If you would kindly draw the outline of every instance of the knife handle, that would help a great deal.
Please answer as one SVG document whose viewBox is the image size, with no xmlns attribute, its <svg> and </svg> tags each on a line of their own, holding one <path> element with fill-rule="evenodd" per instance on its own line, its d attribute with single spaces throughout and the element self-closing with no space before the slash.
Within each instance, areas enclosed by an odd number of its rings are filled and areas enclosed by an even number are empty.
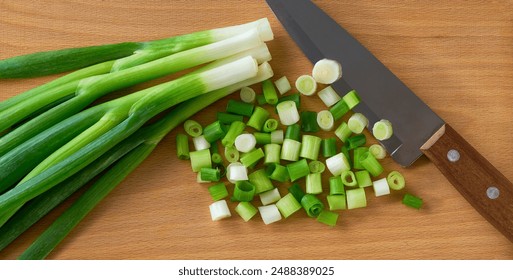
<svg viewBox="0 0 513 280">
<path fill-rule="evenodd" d="M 513 184 L 488 161 L 480 154 L 451 127 L 446 124 L 426 144 L 421 147 L 422 152 L 430 159 L 451 183 L 474 208 L 513 243 Z"/>
</svg>

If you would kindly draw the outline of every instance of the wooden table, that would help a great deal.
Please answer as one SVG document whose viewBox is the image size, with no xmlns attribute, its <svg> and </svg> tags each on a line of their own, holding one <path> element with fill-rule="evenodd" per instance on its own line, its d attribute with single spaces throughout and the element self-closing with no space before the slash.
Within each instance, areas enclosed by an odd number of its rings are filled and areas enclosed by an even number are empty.
<svg viewBox="0 0 513 280">
<path fill-rule="evenodd" d="M 338 225 L 332 229 L 307 217 L 305 213 L 296 214 L 285 221 L 266 226 L 258 216 L 247 224 L 233 212 L 232 218 L 217 222 L 211 222 L 208 206 L 211 200 L 204 185 L 197 184 L 188 163 L 176 159 L 174 137 L 181 128 L 171 133 L 145 162 L 89 214 L 48 258 L 53 259 L 508 259 L 513 258 L 513 245 L 473 209 L 426 158 L 421 158 L 411 168 L 403 169 L 389 159 L 383 160 L 386 170 L 400 170 L 407 179 L 407 190 L 376 198 L 371 189 L 367 190 L 368 208 L 340 212 Z M 464 136 L 508 178 L 513 179 L 511 138 L 513 131 L 513 1 L 315 1 L 357 38 L 443 118 Z M 44 50 L 127 41 L 140 41 L 167 37 L 177 34 L 247 22 L 262 17 L 269 17 L 276 39 L 268 44 L 274 57 L 272 63 L 277 78 L 286 75 L 292 82 L 301 74 L 309 73 L 312 66 L 289 37 L 263 1 L 145 1 L 18 1 L 0 1 L 0 58 Z M 2 252 L 0 258 L 9 259 L 16 258 L 44 228 L 68 206 L 69 202 L 41 221 Z M 0 81 L 0 101 L 51 79 L 45 78 Z M 405 207 L 400 201 L 405 191 L 421 196 L 426 203 L 420 211 Z M 225 98 L 195 117 L 202 125 L 211 121 L 216 111 L 227 103 Z M 318 111 L 325 107 L 316 97 L 304 98 L 303 108 Z M 131 92 L 141 86 L 125 90 Z"/>
</svg>

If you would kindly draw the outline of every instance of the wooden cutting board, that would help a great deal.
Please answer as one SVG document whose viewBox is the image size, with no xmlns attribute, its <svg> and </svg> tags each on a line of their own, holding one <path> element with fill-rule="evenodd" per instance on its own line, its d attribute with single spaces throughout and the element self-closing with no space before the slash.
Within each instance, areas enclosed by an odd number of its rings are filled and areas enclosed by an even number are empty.
<svg viewBox="0 0 513 280">
<path fill-rule="evenodd" d="M 371 189 L 367 189 L 368 208 L 340 212 L 339 222 L 334 229 L 319 223 L 300 212 L 285 221 L 265 226 L 258 216 L 246 224 L 234 211 L 232 218 L 216 222 L 211 221 L 208 206 L 211 202 L 206 186 L 197 183 L 188 163 L 176 159 L 174 138 L 180 128 L 169 135 L 146 161 L 93 210 L 48 258 L 54 259 L 513 259 L 513 245 L 473 209 L 426 158 L 422 158 L 409 168 L 403 169 L 388 158 L 382 162 L 387 170 L 400 170 L 406 177 L 407 189 L 377 199 Z M 447 121 L 509 178 L 513 179 L 511 138 L 513 134 L 513 1 L 315 1 L 370 50 L 443 118 Z M 128 41 L 143 41 L 201 30 L 243 23 L 268 16 L 275 33 L 275 40 L 269 43 L 276 79 L 285 75 L 293 82 L 299 75 L 310 73 L 312 66 L 289 37 L 263 1 L 17 1 L 0 1 L 0 58 L 45 50 Z M 14 259 L 68 206 L 68 202 L 45 218 L 0 253 L 2 259 Z M 0 100 L 4 100 L 53 78 L 0 81 Z M 426 205 L 419 211 L 403 206 L 400 201 L 405 191 L 422 197 Z M 224 98 L 193 118 L 207 125 L 228 100 Z M 319 111 L 325 108 L 316 96 L 303 99 L 303 108 Z M 130 92 L 142 87 L 135 87 L 125 91 Z"/>
</svg>

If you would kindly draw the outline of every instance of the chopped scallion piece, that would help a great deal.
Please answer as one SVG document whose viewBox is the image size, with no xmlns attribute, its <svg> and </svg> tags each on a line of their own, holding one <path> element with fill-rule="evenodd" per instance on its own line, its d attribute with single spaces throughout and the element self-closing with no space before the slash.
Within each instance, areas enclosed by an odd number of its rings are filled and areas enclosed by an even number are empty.
<svg viewBox="0 0 513 280">
<path fill-rule="evenodd" d="M 334 118 L 332 114 L 329 110 L 323 110 L 317 113 L 317 122 L 320 128 L 325 131 L 329 131 L 333 129 L 334 125 Z"/>
<path fill-rule="evenodd" d="M 303 76 L 298 77 L 295 83 L 296 89 L 302 94 L 308 96 L 310 96 L 314 94 L 317 88 L 317 84 L 315 80 L 312 76 L 308 75 L 301 75 Z"/>
<path fill-rule="evenodd" d="M 333 176 L 329 178 L 330 195 L 345 195 L 345 190 L 343 182 L 341 176 Z"/>
<path fill-rule="evenodd" d="M 353 133 L 358 134 L 362 133 L 365 128 L 368 124 L 368 120 L 363 114 L 359 113 L 354 113 L 349 119 L 347 123 L 349 128 Z"/>
<path fill-rule="evenodd" d="M 271 132 L 271 143 L 280 144 L 282 144 L 284 140 L 284 131 L 282 130 L 276 130 Z"/>
<path fill-rule="evenodd" d="M 264 145 L 268 144 L 272 142 L 272 134 L 268 133 L 260 132 L 254 132 L 253 134 L 258 145 Z"/>
<path fill-rule="evenodd" d="M 198 172 L 196 177 L 197 179 L 197 183 L 211 183 L 211 181 L 203 180 L 201 177 L 201 172 Z"/>
<path fill-rule="evenodd" d="M 346 191 L 347 207 L 347 209 L 352 209 L 366 207 L 367 205 L 365 190 L 364 188 L 354 188 L 356 189 L 351 189 Z"/>
<path fill-rule="evenodd" d="M 349 108 L 345 102 L 345 101 L 341 99 L 333 106 L 328 110 L 332 113 L 332 114 L 335 121 L 339 120 L 341 118 L 347 113 L 349 112 Z"/>
<path fill-rule="evenodd" d="M 263 126 L 263 131 L 268 133 L 271 132 L 275 131 L 278 127 L 279 126 L 279 122 L 276 119 L 270 118 L 266 120 Z"/>
<path fill-rule="evenodd" d="M 279 103 L 276 105 L 276 109 L 281 123 L 288 126 L 294 124 L 298 122 L 300 118 L 298 110 L 296 106 L 296 103 L 292 101 L 284 101 Z"/>
<path fill-rule="evenodd" d="M 232 201 L 246 201 L 248 202 L 253 200 L 255 193 L 255 186 L 248 181 L 243 180 L 245 181 L 236 181 L 235 186 L 233 194 Z"/>
<path fill-rule="evenodd" d="M 352 187 L 356 186 L 357 184 L 357 183 L 354 172 L 350 170 L 345 170 L 347 171 L 343 171 L 341 175 L 342 182 L 345 186 Z"/>
<path fill-rule="evenodd" d="M 390 188 L 387 181 L 387 178 L 383 178 L 373 182 L 373 187 L 375 194 L 376 197 L 390 194 Z"/>
<path fill-rule="evenodd" d="M 274 204 L 258 207 L 258 209 L 262 218 L 263 222 L 267 225 L 278 221 L 282 218 L 280 213 L 276 205 Z"/>
<path fill-rule="evenodd" d="M 223 130 L 222 123 L 218 120 L 206 126 L 203 130 L 203 135 L 207 142 L 211 143 L 218 140 L 222 139 L 225 135 L 225 133 Z"/>
<path fill-rule="evenodd" d="M 371 175 L 375 177 L 380 175 L 384 170 L 380 163 L 378 162 L 370 152 L 367 152 L 360 156 L 360 163 Z"/>
<path fill-rule="evenodd" d="M 335 134 L 341 141 L 345 143 L 350 136 L 351 136 L 352 132 L 349 128 L 346 122 L 342 122 L 339 126 L 335 131 Z"/>
<path fill-rule="evenodd" d="M 189 153 L 189 143 L 187 135 L 180 133 L 178 135 L 177 133 L 176 139 L 177 155 L 179 159 L 183 160 L 187 160 L 190 158 Z"/>
<path fill-rule="evenodd" d="M 318 94 L 319 97 L 327 107 L 330 107 L 337 103 L 341 98 L 334 90 L 331 86 L 329 86 L 319 91 Z"/>
<path fill-rule="evenodd" d="M 278 164 L 269 164 L 266 169 L 266 173 L 269 177 L 272 180 L 277 181 L 282 183 L 288 181 L 290 178 L 287 168 L 285 166 Z"/>
<path fill-rule="evenodd" d="M 310 217 L 316 217 L 321 213 L 324 208 L 324 205 L 315 195 L 311 194 L 306 194 L 302 197 L 301 202 L 302 206 Z"/>
<path fill-rule="evenodd" d="M 253 206 L 250 202 L 239 202 L 239 203 L 235 208 L 235 210 L 243 220 L 247 222 L 248 221 L 255 216 L 258 212 L 257 208 Z"/>
<path fill-rule="evenodd" d="M 275 89 L 274 85 L 270 79 L 263 81 L 262 84 L 263 94 L 267 103 L 273 105 L 277 104 L 278 102 L 278 96 Z"/>
<path fill-rule="evenodd" d="M 285 139 L 284 141 L 283 139 L 283 144 L 281 150 L 281 158 L 282 160 L 291 161 L 297 161 L 299 158 L 301 146 L 301 142 L 299 142 L 295 140 L 289 139 Z"/>
<path fill-rule="evenodd" d="M 351 150 L 364 145 L 366 144 L 366 136 L 363 134 L 359 134 L 348 138 L 345 144 L 349 150 Z"/>
<path fill-rule="evenodd" d="M 236 138 L 239 135 L 244 131 L 246 125 L 242 122 L 238 121 L 233 121 L 230 125 L 229 129 L 226 134 L 221 141 L 222 145 L 226 147 L 227 146 L 233 146 Z"/>
<path fill-rule="evenodd" d="M 192 120 L 186 120 L 184 123 L 184 131 L 192 137 L 196 137 L 201 135 L 203 130 L 201 125 L 196 121 Z"/>
<path fill-rule="evenodd" d="M 289 193 L 292 194 L 297 201 L 300 202 L 305 194 L 304 192 L 299 185 L 300 184 L 294 183 L 288 189 Z"/>
<path fill-rule="evenodd" d="M 286 165 L 290 179 L 293 182 L 300 178 L 307 176 L 310 172 L 308 164 L 306 160 L 307 159 L 303 159 Z"/>
<path fill-rule="evenodd" d="M 423 203 L 423 200 L 420 198 L 416 196 L 409 194 L 405 194 L 403 198 L 402 203 L 408 206 L 413 208 L 420 209 Z"/>
<path fill-rule="evenodd" d="M 278 101 L 278 104 L 285 101 L 293 101 L 298 109 L 301 107 L 301 101 L 300 103 L 301 97 L 301 95 L 297 93 L 293 94 L 289 94 L 291 95 L 282 96 Z"/>
<path fill-rule="evenodd" d="M 249 182 L 253 184 L 255 187 L 255 193 L 258 194 L 268 191 L 274 188 L 274 187 L 270 179 L 267 175 L 265 170 L 264 169 L 260 169 L 253 172 L 248 176 L 249 180 Z"/>
<path fill-rule="evenodd" d="M 342 99 L 344 100 L 347 105 L 349 109 L 353 109 L 356 105 L 360 103 L 361 99 L 357 92 L 354 90 L 352 90 L 346 94 Z"/>
<path fill-rule="evenodd" d="M 312 111 L 302 111 L 300 115 L 301 121 L 301 130 L 304 132 L 318 132 L 319 130 L 319 126 L 317 122 L 317 113 Z"/>
<path fill-rule="evenodd" d="M 234 183 L 240 181 L 248 180 L 247 168 L 245 166 L 238 162 L 234 162 L 234 163 L 229 164 L 227 168 L 226 175 L 229 182 Z"/>
<path fill-rule="evenodd" d="M 226 167 L 221 163 L 215 163 L 214 165 L 213 163 L 213 168 L 215 168 L 219 170 L 220 174 L 220 176 L 221 178 L 225 176 L 226 174 Z"/>
<path fill-rule="evenodd" d="M 290 139 L 298 141 L 300 140 L 300 127 L 298 124 L 294 124 L 289 126 L 288 126 L 285 133 L 285 139 Z"/>
<path fill-rule="evenodd" d="M 238 115 L 222 112 L 218 112 L 217 115 L 217 119 L 220 123 L 225 124 L 230 124 L 235 121 L 243 122 L 243 117 L 242 115 Z"/>
<path fill-rule="evenodd" d="M 341 154 L 342 152 L 347 159 L 348 159 L 349 164 L 350 168 L 351 166 L 351 162 L 349 160 L 351 158 L 349 152 L 349 151 L 346 145 L 343 145 L 341 148 Z"/>
<path fill-rule="evenodd" d="M 346 200 L 346 199 L 345 195 L 329 195 L 326 197 L 328 202 L 329 208 L 331 211 L 338 210 L 342 210 L 347 209 Z"/>
<path fill-rule="evenodd" d="M 322 193 L 322 186 L 321 173 L 311 173 L 306 176 L 306 193 L 313 194 L 318 194 Z"/>
<path fill-rule="evenodd" d="M 246 103 L 253 103 L 255 100 L 256 93 L 255 92 L 252 88 L 248 87 L 242 87 L 240 91 L 240 95 L 241 101 L 245 102 Z"/>
<path fill-rule="evenodd" d="M 239 153 L 237 149 L 233 146 L 226 146 L 224 151 L 224 155 L 228 162 L 233 163 L 238 161 L 239 159 Z"/>
<path fill-rule="evenodd" d="M 274 82 L 274 83 L 280 94 L 281 95 L 282 95 L 292 89 L 289 81 L 286 76 L 283 76 Z"/>
<path fill-rule="evenodd" d="M 265 97 L 262 93 L 262 95 L 258 95 L 256 96 L 257 104 L 261 106 L 267 104 L 267 100 L 266 102 Z"/>
<path fill-rule="evenodd" d="M 340 63 L 334 60 L 330 59 L 321 59 L 315 63 L 312 71 L 312 75 L 315 80 L 319 83 L 324 84 L 331 84 L 333 83 L 342 77 L 342 67 Z"/>
<path fill-rule="evenodd" d="M 366 147 L 358 147 L 353 150 L 353 168 L 356 169 L 361 170 L 366 169 L 361 165 L 360 160 L 361 156 L 365 153 L 369 151 L 370 150 Z"/>
<path fill-rule="evenodd" d="M 382 146 L 379 144 L 374 144 L 369 147 L 369 149 L 370 153 L 377 159 L 382 159 L 386 157 L 386 151 L 383 146 Z"/>
<path fill-rule="evenodd" d="M 271 143 L 272 144 L 266 144 L 264 147 L 264 152 L 265 156 L 264 163 L 266 165 L 273 164 L 271 163 L 279 164 L 280 162 L 281 147 L 279 144 L 275 144 Z"/>
<path fill-rule="evenodd" d="M 324 158 L 325 157 L 329 157 L 334 156 L 337 152 L 336 142 L 336 138 L 332 137 L 328 138 L 323 139 L 321 143 Z"/>
<path fill-rule="evenodd" d="M 209 207 L 211 215 L 212 221 L 217 221 L 226 218 L 231 217 L 231 215 L 230 211 L 226 202 L 226 200 L 220 200 L 211 204 Z"/>
<path fill-rule="evenodd" d="M 254 149 L 257 143 L 254 134 L 244 133 L 237 136 L 234 143 L 235 147 L 238 151 L 243 153 L 247 153 Z"/>
<path fill-rule="evenodd" d="M 322 139 L 319 137 L 312 135 L 302 135 L 302 140 L 300 152 L 300 157 L 312 160 L 314 161 L 318 159 L 318 157 L 320 149 Z"/>
<path fill-rule="evenodd" d="M 317 220 L 317 221 L 332 227 L 336 226 L 336 223 L 338 219 L 339 215 L 339 214 L 332 212 L 324 210 L 318 215 Z"/>
<path fill-rule="evenodd" d="M 193 138 L 193 143 L 196 151 L 201 150 L 209 149 L 210 147 L 210 143 L 205 139 L 204 135 L 201 135 Z"/>
<path fill-rule="evenodd" d="M 242 156 L 241 155 L 240 161 L 244 166 L 249 167 L 253 166 L 255 164 L 261 159 L 265 157 L 265 155 L 262 149 L 263 148 L 258 148 L 246 153 Z"/>
<path fill-rule="evenodd" d="M 326 165 L 329 171 L 335 176 L 341 175 L 342 172 L 346 170 L 350 170 L 350 165 L 347 157 L 342 153 L 339 153 L 327 159 L 326 160 Z"/>
<path fill-rule="evenodd" d="M 252 114 L 254 109 L 254 105 L 249 103 L 245 103 L 237 100 L 230 99 L 227 104 L 226 111 L 228 113 L 230 113 L 238 115 L 250 117 Z"/>
<path fill-rule="evenodd" d="M 405 186 L 405 180 L 403 176 L 400 172 L 396 171 L 393 171 L 389 173 L 386 179 L 390 188 L 394 190 L 400 190 L 404 188 Z"/>
<path fill-rule="evenodd" d="M 212 168 L 208 168 L 204 167 L 205 168 L 201 168 L 199 173 L 202 181 L 215 182 L 216 182 L 220 180 L 220 171 L 217 169 Z"/>
<path fill-rule="evenodd" d="M 325 164 L 320 161 L 314 160 L 316 161 L 311 161 L 309 164 L 310 172 L 313 173 L 323 173 L 325 170 Z"/>
<path fill-rule="evenodd" d="M 254 109 L 253 113 L 250 118 L 246 124 L 246 125 L 255 129 L 258 131 L 261 131 L 265 122 L 269 117 L 269 112 L 263 108 L 258 106 L 257 105 Z"/>
<path fill-rule="evenodd" d="M 369 172 L 366 170 L 362 170 L 355 172 L 356 181 L 357 181 L 359 187 L 362 188 L 372 186 L 372 181 Z"/>
<path fill-rule="evenodd" d="M 190 152 L 190 157 L 191 165 L 193 172 L 199 172 L 203 167 L 211 168 L 212 166 L 211 156 L 209 148 L 205 150 L 202 150 Z"/>
<path fill-rule="evenodd" d="M 281 198 L 276 204 L 277 207 L 284 218 L 288 218 L 288 217 L 302 208 L 301 204 L 299 203 L 291 193 L 288 193 L 288 194 Z"/>
<path fill-rule="evenodd" d="M 374 124 L 373 127 L 372 131 L 373 135 L 376 139 L 381 141 L 389 139 L 393 134 L 393 131 L 391 122 L 387 120 L 383 119 Z"/>
<path fill-rule="evenodd" d="M 280 201 L 281 196 L 277 187 L 267 191 L 259 194 L 259 195 L 262 205 L 268 205 L 277 202 L 279 199 Z"/>
<path fill-rule="evenodd" d="M 213 200 L 216 201 L 226 198 L 228 196 L 228 192 L 225 184 L 223 183 L 219 183 L 209 187 L 208 190 Z"/>
</svg>

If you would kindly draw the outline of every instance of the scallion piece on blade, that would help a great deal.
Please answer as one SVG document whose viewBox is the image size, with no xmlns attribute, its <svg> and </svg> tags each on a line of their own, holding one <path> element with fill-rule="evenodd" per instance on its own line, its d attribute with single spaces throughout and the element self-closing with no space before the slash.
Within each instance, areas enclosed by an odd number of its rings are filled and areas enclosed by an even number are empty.
<svg viewBox="0 0 513 280">
<path fill-rule="evenodd" d="M 322 139 L 319 137 L 312 135 L 302 135 L 302 140 L 300 152 L 300 157 L 312 160 L 314 161 L 318 159 L 318 157 L 320 149 Z"/>
<path fill-rule="evenodd" d="M 246 201 L 248 202 L 253 200 L 255 193 L 255 186 L 248 181 L 244 180 L 245 181 L 236 181 L 233 193 L 232 201 Z"/>
<path fill-rule="evenodd" d="M 279 123 L 276 119 L 270 118 L 266 120 L 263 126 L 263 131 L 269 133 L 274 131 L 278 128 L 279 124 Z"/>
<path fill-rule="evenodd" d="M 280 121 L 283 125 L 289 126 L 298 122 L 300 119 L 299 113 L 295 102 L 291 101 L 284 101 L 277 104 L 276 108 Z"/>
<path fill-rule="evenodd" d="M 233 163 L 238 161 L 239 159 L 239 151 L 233 146 L 226 146 L 224 151 L 224 155 L 228 162 Z"/>
<path fill-rule="evenodd" d="M 402 203 L 408 206 L 413 208 L 420 209 L 423 203 L 423 200 L 420 198 L 416 196 L 409 194 L 405 194 L 403 198 Z"/>
<path fill-rule="evenodd" d="M 284 166 L 279 164 L 269 164 L 266 169 L 266 173 L 269 177 L 272 180 L 277 181 L 282 183 L 288 181 L 290 178 L 287 167 Z"/>
<path fill-rule="evenodd" d="M 351 150 L 364 145 L 366 144 L 366 136 L 363 134 L 359 134 L 348 138 L 345 144 L 349 150 Z"/>
<path fill-rule="evenodd" d="M 196 151 L 208 149 L 210 148 L 210 143 L 205 139 L 206 138 L 202 135 L 198 136 L 193 138 L 193 143 Z"/>
<path fill-rule="evenodd" d="M 384 159 L 386 156 L 386 151 L 383 146 L 382 146 L 379 144 L 374 144 L 369 147 L 369 149 L 370 153 L 377 159 Z"/>
<path fill-rule="evenodd" d="M 367 152 L 360 156 L 360 163 L 371 175 L 375 177 L 380 175 L 384 170 L 380 163 L 378 162 L 370 152 Z"/>
<path fill-rule="evenodd" d="M 188 136 L 182 133 L 178 133 L 176 137 L 176 143 L 177 155 L 179 159 L 183 160 L 187 160 L 190 158 L 189 153 L 189 145 Z"/>
<path fill-rule="evenodd" d="M 255 136 L 252 134 L 246 133 L 244 133 L 237 136 L 234 143 L 235 147 L 238 151 L 243 153 L 247 153 L 253 150 L 255 147 L 257 143 Z"/>
<path fill-rule="evenodd" d="M 234 183 L 239 181 L 243 181 L 248 180 L 247 168 L 245 166 L 238 162 L 234 162 L 234 163 L 229 164 L 227 168 L 226 176 L 229 182 Z"/>
<path fill-rule="evenodd" d="M 253 128 L 258 131 L 262 131 L 265 122 L 269 117 L 269 112 L 263 108 L 262 107 L 256 106 L 254 109 L 252 114 L 246 125 Z"/>
<path fill-rule="evenodd" d="M 217 221 L 226 218 L 231 217 L 231 215 L 230 211 L 226 202 L 226 200 L 220 200 L 213 203 L 209 206 L 211 215 L 212 221 Z"/>
<path fill-rule="evenodd" d="M 353 168 L 356 169 L 361 170 L 366 169 L 361 165 L 360 160 L 361 156 L 365 153 L 369 151 L 370 150 L 366 147 L 358 147 L 353 150 Z"/>
<path fill-rule="evenodd" d="M 235 121 L 243 122 L 243 117 L 242 115 L 238 115 L 222 112 L 217 112 L 217 119 L 220 123 L 225 124 L 230 124 Z"/>
<path fill-rule="evenodd" d="M 329 178 L 330 195 L 345 195 L 345 190 L 343 182 L 341 176 L 333 176 Z"/>
<path fill-rule="evenodd" d="M 249 117 L 252 115 L 255 106 L 252 104 L 230 99 L 227 104 L 226 111 L 228 113 L 244 116 Z"/>
<path fill-rule="evenodd" d="M 362 188 L 372 186 L 372 181 L 369 172 L 366 170 L 362 170 L 355 172 L 356 181 L 357 181 L 359 187 Z"/>
<path fill-rule="evenodd" d="M 203 130 L 203 135 L 206 141 L 210 143 L 214 142 L 221 139 L 225 136 L 225 132 L 224 132 L 222 127 L 222 123 L 218 120 L 206 126 Z"/>
<path fill-rule="evenodd" d="M 210 168 L 201 168 L 200 172 L 199 173 L 202 181 L 216 182 L 220 180 L 220 172 L 218 169 Z"/>
<path fill-rule="evenodd" d="M 321 213 L 324 208 L 324 205 L 315 195 L 311 194 L 305 194 L 302 198 L 300 203 L 310 217 L 316 217 Z"/>
<path fill-rule="evenodd" d="M 405 186 L 405 180 L 403 176 L 400 172 L 396 171 L 391 171 L 387 176 L 387 181 L 390 188 L 394 190 L 400 190 L 404 188 Z"/>
<path fill-rule="evenodd" d="M 285 139 L 290 139 L 298 141 L 300 140 L 300 126 L 297 124 L 293 124 L 289 126 L 288 126 L 285 133 Z"/>
<path fill-rule="evenodd" d="M 372 131 L 373 135 L 376 139 L 381 141 L 389 139 L 393 134 L 393 131 L 391 122 L 387 120 L 383 119 L 374 124 L 373 127 Z"/>
<path fill-rule="evenodd" d="M 341 118 L 347 113 L 349 112 L 349 108 L 345 102 L 345 101 L 341 99 L 336 104 L 332 106 L 329 110 L 332 114 L 335 121 L 339 120 Z"/>
<path fill-rule="evenodd" d="M 354 172 L 350 170 L 342 171 L 341 178 L 344 185 L 349 187 L 353 187 L 357 185 L 357 183 Z"/>
<path fill-rule="evenodd" d="M 349 109 L 353 109 L 356 105 L 360 103 L 361 99 L 356 90 L 352 90 L 346 94 L 342 99 L 344 100 L 347 105 Z"/>
<path fill-rule="evenodd" d="M 275 88 L 274 85 L 270 79 L 269 79 L 262 82 L 262 88 L 263 94 L 267 103 L 273 105 L 277 104 L 278 102 L 278 96 Z"/>
<path fill-rule="evenodd" d="M 281 147 L 279 144 L 275 144 L 271 143 L 272 144 L 266 144 L 264 147 L 264 152 L 265 156 L 264 161 L 264 165 L 275 164 L 279 164 L 280 162 Z"/>
<path fill-rule="evenodd" d="M 315 63 L 312 71 L 312 75 L 316 82 L 323 84 L 331 84 L 333 83 L 342 77 L 342 67 L 340 63 L 334 60 L 330 59 L 321 59 Z"/>
<path fill-rule="evenodd" d="M 302 111 L 300 115 L 301 123 L 301 130 L 304 132 L 310 132 L 314 133 L 319 131 L 319 126 L 317 122 L 317 113 L 312 111 Z"/>
<path fill-rule="evenodd" d="M 346 199 L 345 195 L 329 195 L 326 197 L 329 207 L 330 211 L 340 210 L 344 210 L 347 209 L 346 200 Z"/>
<path fill-rule="evenodd" d="M 349 128 L 346 122 L 342 122 L 339 126 L 335 131 L 335 134 L 341 141 L 345 143 L 350 136 L 351 136 L 352 132 Z"/>
<path fill-rule="evenodd" d="M 210 194 L 213 200 L 216 201 L 226 198 L 229 195 L 225 184 L 223 183 L 219 183 L 208 187 L 208 191 Z"/>
<path fill-rule="evenodd" d="M 367 206 L 367 202 L 366 198 L 365 189 L 363 188 L 354 188 L 356 189 L 351 189 L 346 191 L 347 206 L 347 210 L 348 209 L 362 208 Z"/>
<path fill-rule="evenodd" d="M 267 191 L 259 194 L 259 195 L 262 205 L 268 205 L 277 202 L 279 199 L 280 201 L 281 196 L 277 187 Z"/>
<path fill-rule="evenodd" d="M 387 181 L 387 178 L 383 178 L 373 182 L 373 187 L 375 194 L 376 197 L 390 194 L 390 188 Z"/>
<path fill-rule="evenodd" d="M 284 141 L 283 139 L 283 144 L 281 150 L 281 158 L 282 160 L 291 161 L 297 161 L 299 158 L 301 146 L 301 142 L 299 142 L 295 140 L 289 139 L 285 139 Z"/>
<path fill-rule="evenodd" d="M 266 99 L 265 101 L 265 97 L 262 93 L 261 95 L 257 95 L 256 98 L 257 104 L 261 106 L 267 104 Z"/>
<path fill-rule="evenodd" d="M 298 77 L 295 83 L 296 89 L 302 94 L 307 96 L 311 96 L 312 95 L 316 92 L 317 88 L 317 84 L 315 80 L 312 76 L 308 75 L 303 75 L 299 77 Z"/>
<path fill-rule="evenodd" d="M 201 135 L 203 131 L 203 129 L 201 125 L 196 121 L 192 120 L 188 120 L 184 122 L 184 131 L 192 137 L 196 137 Z"/>
<path fill-rule="evenodd" d="M 222 145 L 226 147 L 227 146 L 233 146 L 236 138 L 238 136 L 243 132 L 246 126 L 243 122 L 235 121 L 230 124 L 230 125 L 229 129 L 226 134 L 221 141 Z"/>
<path fill-rule="evenodd" d="M 326 138 L 322 140 L 321 145 L 322 149 L 322 153 L 324 157 L 329 157 L 334 156 L 337 152 L 336 142 L 336 138 L 332 137 L 328 138 Z"/>
<path fill-rule="evenodd" d="M 337 176 L 341 175 L 343 171 L 348 170 L 350 170 L 350 165 L 348 160 L 346 156 L 342 153 L 339 153 L 327 159 L 326 160 L 326 165 L 328 169 L 332 174 L 332 175 Z"/>
<path fill-rule="evenodd" d="M 322 184 L 321 173 L 311 173 L 306 176 L 306 193 L 313 194 L 318 194 L 322 193 Z"/>
<path fill-rule="evenodd" d="M 365 128 L 368 124 L 368 120 L 363 114 L 359 113 L 354 113 L 349 119 L 347 123 L 349 128 L 353 133 L 358 134 L 362 133 Z"/>
<path fill-rule="evenodd" d="M 317 221 L 332 227 L 336 226 L 337 221 L 339 216 L 339 214 L 332 212 L 324 210 L 318 215 L 317 220 Z"/>
<path fill-rule="evenodd" d="M 282 96 L 278 101 L 278 104 L 285 101 L 292 101 L 296 104 L 296 108 L 301 108 L 301 95 L 297 93 L 293 94 L 289 94 L 291 95 Z"/>
<path fill-rule="evenodd" d="M 282 95 L 292 89 L 289 81 L 286 76 L 283 76 L 274 82 L 274 83 L 280 94 L 281 95 Z"/>
<path fill-rule="evenodd" d="M 288 188 L 289 193 L 292 194 L 297 201 L 300 202 L 305 194 L 304 192 L 299 185 L 300 184 L 294 183 Z"/>
<path fill-rule="evenodd" d="M 202 150 L 190 152 L 190 157 L 191 165 L 193 172 L 199 172 L 202 168 L 206 167 L 207 168 L 211 168 L 212 166 L 211 156 L 209 148 L 204 150 Z"/>
<path fill-rule="evenodd" d="M 239 203 L 235 208 L 235 212 L 239 214 L 239 215 L 243 220 L 247 222 L 248 221 L 255 216 L 258 212 L 257 208 L 253 206 L 250 202 L 239 202 Z"/>
<path fill-rule="evenodd" d="M 320 128 L 325 131 L 329 131 L 333 129 L 334 125 L 334 118 L 332 114 L 329 110 L 323 110 L 317 113 L 317 122 Z"/>
<path fill-rule="evenodd" d="M 289 193 L 288 194 L 281 198 L 276 204 L 277 207 L 284 218 L 288 218 L 289 216 L 298 211 L 302 208 L 301 204 L 296 200 L 293 194 Z"/>
<path fill-rule="evenodd" d="M 276 131 L 272 131 L 270 135 L 271 135 L 271 143 L 278 144 L 282 144 L 284 140 L 284 131 L 282 130 L 274 130 Z"/>
<path fill-rule="evenodd" d="M 310 173 L 309 167 L 307 162 L 305 158 L 300 160 L 292 163 L 287 164 L 287 169 L 290 179 L 292 182 L 296 181 L 296 180 L 306 176 Z"/>
<path fill-rule="evenodd" d="M 258 148 L 246 153 L 242 156 L 241 155 L 240 161 L 244 166 L 249 167 L 253 166 L 261 159 L 265 157 L 265 155 L 262 149 L 263 148 Z"/>
<path fill-rule="evenodd" d="M 270 179 L 267 175 L 265 170 L 264 169 L 260 169 L 253 172 L 248 176 L 249 182 L 253 184 L 255 187 L 255 194 L 259 194 L 270 190 L 274 188 L 274 187 Z"/>
<path fill-rule="evenodd" d="M 325 164 L 320 161 L 314 160 L 316 161 L 311 161 L 309 164 L 310 172 L 313 173 L 323 173 L 325 170 Z"/>
<path fill-rule="evenodd" d="M 253 103 L 255 100 L 256 94 L 254 90 L 252 88 L 248 87 L 242 87 L 240 91 L 240 100 L 246 103 Z"/>
<path fill-rule="evenodd" d="M 254 132 L 253 134 L 258 145 L 264 145 L 272 143 L 272 136 L 270 133 L 258 132 Z"/>
<path fill-rule="evenodd" d="M 329 86 L 319 91 L 318 94 L 319 97 L 328 108 L 336 104 L 341 98 L 335 91 L 331 86 Z"/>
<path fill-rule="evenodd" d="M 258 207 L 258 211 L 259 211 L 263 221 L 266 225 L 279 221 L 282 218 L 280 213 L 276 205 L 274 204 L 270 204 L 272 205 L 269 205 Z"/>
</svg>

